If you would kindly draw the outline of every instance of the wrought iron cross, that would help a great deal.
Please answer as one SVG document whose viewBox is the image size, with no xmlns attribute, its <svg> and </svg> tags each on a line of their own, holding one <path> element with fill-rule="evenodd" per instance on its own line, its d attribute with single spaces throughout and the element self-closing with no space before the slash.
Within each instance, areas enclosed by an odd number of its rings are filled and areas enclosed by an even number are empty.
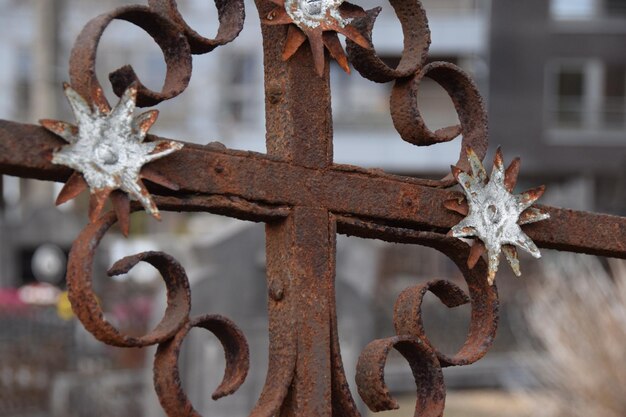
<svg viewBox="0 0 626 417">
<path fill-rule="evenodd" d="M 248 369 L 248 347 L 242 332 L 229 320 L 216 314 L 190 319 L 190 291 L 184 269 L 171 256 L 158 252 L 143 253 L 117 261 L 108 274 L 122 274 L 141 261 L 152 263 L 162 274 L 167 286 L 168 308 L 157 328 L 141 338 L 122 334 L 105 320 L 91 287 L 92 258 L 102 236 L 118 219 L 125 230 L 130 210 L 204 211 L 266 224 L 270 354 L 266 384 L 251 415 L 256 417 L 285 416 L 359 416 L 340 359 L 334 290 L 336 233 L 429 246 L 444 253 L 458 265 L 468 283 L 469 295 L 448 281 L 433 281 L 404 290 L 395 305 L 395 336 L 369 343 L 359 358 L 357 374 L 358 393 L 374 412 L 396 407 L 382 377 L 387 354 L 394 347 L 409 361 L 417 386 L 416 416 L 442 416 L 445 396 L 441 367 L 470 364 L 481 358 L 492 344 L 497 325 L 498 297 L 487 276 L 495 273 L 491 256 L 502 247 L 512 264 L 517 264 L 513 243 L 534 251 L 532 241 L 541 247 L 606 256 L 626 258 L 626 218 L 532 205 L 542 190 L 510 197 L 517 205 L 512 227 L 521 226 L 529 241 L 500 239 L 491 251 L 490 238 L 466 221 L 482 206 L 489 222 L 511 219 L 505 208 L 482 197 L 495 198 L 481 163 L 487 149 L 487 120 L 478 89 L 464 72 L 450 63 L 426 63 L 430 35 L 426 17 L 419 0 L 391 0 L 404 30 L 404 52 L 397 68 L 388 67 L 375 53 L 370 36 L 379 9 L 367 11 L 339 0 L 256 0 L 262 23 L 265 73 L 267 154 L 236 151 L 213 145 L 201 146 L 146 136 L 145 162 L 164 156 L 127 178 L 99 182 L 90 168 L 102 173 L 121 162 L 114 146 L 101 150 L 93 132 L 108 123 L 103 139 L 118 134 L 139 146 L 157 114 L 151 112 L 133 119 L 134 100 L 139 107 L 151 106 L 184 92 L 191 75 L 191 55 L 205 53 L 236 38 L 243 25 L 244 13 L 242 0 L 217 1 L 220 25 L 216 39 L 204 39 L 185 24 L 174 0 L 149 0 L 149 6 L 126 6 L 91 20 L 79 35 L 71 56 L 69 90 L 90 128 L 43 120 L 44 127 L 0 121 L 0 174 L 68 183 L 61 199 L 71 198 L 86 187 L 92 192 L 91 221 L 75 241 L 70 256 L 67 279 L 73 310 L 86 328 L 102 342 L 127 348 L 158 344 L 153 380 L 161 403 L 169 416 L 197 416 L 179 384 L 177 359 L 181 344 L 191 327 L 203 327 L 213 332 L 224 345 L 227 365 L 224 379 L 213 398 L 232 394 L 244 380 Z M 349 71 L 348 60 L 363 76 L 377 82 L 395 82 L 390 103 L 394 124 L 403 139 L 420 146 L 452 140 L 462 133 L 462 153 L 453 175 L 437 181 L 404 177 L 333 163 L 328 55 Z M 142 85 L 129 65 L 109 76 L 116 94 L 126 97 L 114 111 L 105 100 L 94 70 L 99 37 L 113 19 L 127 20 L 148 32 L 163 50 L 168 72 L 162 92 L 153 92 Z M 472 303 L 471 324 L 466 343 L 454 357 L 439 353 L 424 334 L 420 306 L 426 291 L 430 291 L 449 307 Z M 425 126 L 415 100 L 422 78 L 431 77 L 448 91 L 462 124 L 433 132 Z M 512 192 L 520 163 L 515 162 L 505 172 L 498 152 L 491 181 L 497 176 L 503 192 Z M 83 164 L 71 165 L 79 174 L 60 164 L 77 155 L 61 150 L 81 140 L 93 140 L 93 152 L 78 153 Z M 105 199 L 111 192 L 116 211 L 99 215 Z M 478 236 L 474 247 L 450 235 Z M 347 36 L 347 57 L 337 38 L 337 32 Z M 458 191 L 449 190 L 459 181 L 467 193 L 467 202 Z M 480 255 L 489 250 L 489 265 Z M 129 196 L 141 203 L 129 205 Z"/>
</svg>

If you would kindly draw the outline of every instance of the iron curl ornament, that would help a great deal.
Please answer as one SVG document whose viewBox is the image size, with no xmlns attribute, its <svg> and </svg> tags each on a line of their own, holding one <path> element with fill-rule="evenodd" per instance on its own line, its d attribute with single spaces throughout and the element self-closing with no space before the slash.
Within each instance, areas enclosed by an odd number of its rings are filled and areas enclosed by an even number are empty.
<svg viewBox="0 0 626 417">
<path fill-rule="evenodd" d="M 156 328 L 141 337 L 124 334 L 106 320 L 92 287 L 92 265 L 100 240 L 116 222 L 127 233 L 131 211 L 209 212 L 266 224 L 267 279 L 269 323 L 269 368 L 264 388 L 250 415 L 256 417 L 299 415 L 321 417 L 360 415 L 346 379 L 340 350 L 335 299 L 336 233 L 428 247 L 447 255 L 457 266 L 467 282 L 468 293 L 449 281 L 436 280 L 410 287 L 399 295 L 394 312 L 395 336 L 370 342 L 364 349 L 357 364 L 357 390 L 371 410 L 380 411 L 397 407 L 384 382 L 385 361 L 391 349 L 397 349 L 408 361 L 417 385 L 416 416 L 442 416 L 445 403 L 444 367 L 469 365 L 482 358 L 493 344 L 498 321 L 497 286 L 492 285 L 494 258 L 483 259 L 483 251 L 493 255 L 501 245 L 512 260 L 510 245 L 520 243 L 533 251 L 536 246 L 626 259 L 626 218 L 533 205 L 543 189 L 512 195 L 520 161 L 516 159 L 506 171 L 498 152 L 491 180 L 482 165 L 488 147 L 487 114 L 479 91 L 469 75 L 453 64 L 442 62 L 427 63 L 430 33 L 426 14 L 419 0 L 390 0 L 404 33 L 404 50 L 397 68 L 389 67 L 377 54 L 371 35 L 380 7 L 367 11 L 340 0 L 256 0 L 263 35 L 267 154 L 231 150 L 221 146 L 202 146 L 157 137 L 147 132 L 158 116 L 154 110 L 135 116 L 135 107 L 149 107 L 178 96 L 187 88 L 191 76 L 192 55 L 207 53 L 234 40 L 242 29 L 245 15 L 243 0 L 216 0 L 219 26 L 215 39 L 204 38 L 187 25 L 174 0 L 149 0 L 147 5 L 124 6 L 90 20 L 78 36 L 70 57 L 70 84 L 66 89 L 78 123 L 44 120 L 41 127 L 0 120 L 0 174 L 65 182 L 59 203 L 88 188 L 94 196 L 88 224 L 75 241 L 69 257 L 67 281 L 71 306 L 84 327 L 102 342 L 119 347 L 158 346 L 154 364 L 154 383 L 160 402 L 169 416 L 198 416 L 181 387 L 177 362 L 181 344 L 192 327 L 210 330 L 224 346 L 226 367 L 223 381 L 212 396 L 216 399 L 234 393 L 245 380 L 249 363 L 249 347 L 241 330 L 231 320 L 213 313 L 190 318 L 190 287 L 183 267 L 173 257 L 157 251 L 128 256 L 113 265 L 108 275 L 124 274 L 140 262 L 150 263 L 162 274 L 167 290 L 166 313 Z M 461 154 L 450 175 L 438 181 L 405 177 L 334 163 L 328 53 L 347 71 L 351 65 L 364 77 L 374 82 L 394 82 L 389 105 L 394 125 L 402 139 L 417 146 L 429 146 L 461 137 Z M 167 69 L 162 91 L 147 89 L 129 65 L 110 73 L 109 80 L 121 102 L 112 108 L 94 71 L 100 37 L 113 20 L 125 20 L 145 30 L 162 50 Z M 426 292 L 434 293 L 449 308 L 471 304 L 471 319 L 467 339 L 456 355 L 444 355 L 431 343 L 423 328 L 421 305 Z M 461 124 L 433 131 L 428 128 L 415 101 L 422 81 L 426 76 L 445 88 L 456 109 Z M 503 224 L 527 237 L 517 242 L 478 232 L 475 220 Z M 504 192 L 516 209 L 508 211 L 494 203 L 489 184 Z M 107 195 L 113 200 L 114 211 L 101 214 Z M 487 203 L 486 218 L 478 217 L 475 209 Z M 347 36 L 345 53 L 336 34 Z M 452 235 L 474 238 L 474 246 Z M 451 188 L 460 183 L 463 194 Z"/>
</svg>

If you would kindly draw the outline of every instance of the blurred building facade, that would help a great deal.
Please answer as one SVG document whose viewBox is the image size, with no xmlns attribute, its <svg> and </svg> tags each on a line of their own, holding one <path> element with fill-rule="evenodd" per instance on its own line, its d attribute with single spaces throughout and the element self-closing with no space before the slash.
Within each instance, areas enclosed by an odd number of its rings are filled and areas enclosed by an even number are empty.
<svg viewBox="0 0 626 417">
<path fill-rule="evenodd" d="M 589 196 L 582 208 L 624 215 L 626 211 L 626 56 L 622 51 L 626 41 L 626 0 L 531 0 L 520 2 L 513 0 L 493 1 L 490 50 L 491 68 L 489 90 L 491 143 L 502 144 L 507 154 L 522 156 L 523 172 L 527 177 L 540 177 L 555 181 L 579 181 L 579 194 Z"/>
</svg>

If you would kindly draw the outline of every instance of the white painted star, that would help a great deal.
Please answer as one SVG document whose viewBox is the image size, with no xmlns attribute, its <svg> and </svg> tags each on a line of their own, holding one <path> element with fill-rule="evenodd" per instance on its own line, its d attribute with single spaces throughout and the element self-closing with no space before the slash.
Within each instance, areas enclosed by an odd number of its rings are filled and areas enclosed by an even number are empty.
<svg viewBox="0 0 626 417">
<path fill-rule="evenodd" d="M 500 252 L 504 253 L 516 275 L 521 275 L 516 246 L 521 248 L 536 258 L 542 257 L 535 243 L 522 231 L 520 225 L 536 222 L 550 218 L 548 214 L 530 206 L 546 191 L 543 186 L 518 195 L 512 194 L 519 170 L 519 159 L 515 160 L 505 172 L 500 148 L 496 153 L 490 180 L 487 175 L 483 164 L 472 149 L 468 148 L 467 152 L 472 174 L 465 173 L 457 167 L 452 167 L 453 174 L 463 190 L 467 200 L 463 203 L 453 199 L 446 202 L 445 206 L 466 216 L 462 221 L 451 229 L 452 236 L 459 238 L 478 238 L 472 248 L 468 263 L 471 269 L 486 250 L 488 256 L 488 283 L 493 284 L 498 267 Z"/>
<path fill-rule="evenodd" d="M 141 179 L 144 178 L 167 187 L 177 189 L 175 185 L 152 170 L 141 170 L 144 165 L 181 149 L 183 144 L 173 141 L 162 141 L 144 142 L 147 133 L 158 117 L 158 111 L 154 110 L 135 116 L 137 90 L 134 86 L 128 88 L 116 106 L 111 111 L 101 98 L 99 105 L 91 105 L 67 84 L 63 87 L 77 121 L 77 126 L 65 122 L 52 120 L 41 120 L 40 123 L 47 129 L 65 139 L 69 144 L 54 152 L 52 162 L 56 164 L 67 166 L 76 171 L 67 182 L 57 199 L 58 205 L 75 197 L 88 187 L 91 194 L 89 213 L 90 221 L 94 221 L 99 217 L 107 198 L 111 197 L 124 233 L 128 233 L 129 198 L 140 202 L 147 212 L 159 219 L 159 211 Z"/>
<path fill-rule="evenodd" d="M 345 2 L 342 0 L 285 0 L 285 9 L 287 13 L 298 26 L 303 26 L 311 29 L 316 28 L 322 24 L 327 24 L 331 20 L 337 25 L 342 28 L 349 24 L 353 20 L 350 18 L 345 18 L 341 15 L 339 7 Z"/>
<path fill-rule="evenodd" d="M 346 55 L 336 33 L 340 33 L 363 48 L 368 49 L 372 48 L 370 41 L 363 36 L 356 27 L 351 24 L 354 19 L 368 16 L 362 8 L 341 0 L 270 0 L 275 6 L 262 20 L 263 25 L 288 25 L 287 37 L 283 47 L 282 59 L 286 61 L 292 57 L 308 39 L 316 72 L 319 76 L 323 76 L 325 65 L 325 49 L 327 49 L 343 70 L 349 73 L 350 69 Z"/>
</svg>

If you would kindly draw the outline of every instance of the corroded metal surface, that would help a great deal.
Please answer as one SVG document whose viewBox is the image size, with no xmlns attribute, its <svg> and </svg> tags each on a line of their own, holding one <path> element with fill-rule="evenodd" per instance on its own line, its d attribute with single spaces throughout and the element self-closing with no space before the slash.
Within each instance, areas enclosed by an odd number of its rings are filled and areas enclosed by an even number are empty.
<svg viewBox="0 0 626 417">
<path fill-rule="evenodd" d="M 185 271 L 177 261 L 168 255 L 158 252 L 148 252 L 125 258 L 113 265 L 108 272 L 110 276 L 119 275 L 127 272 L 140 261 L 151 263 L 162 274 L 167 290 L 167 307 L 163 319 L 150 333 L 141 337 L 135 337 L 121 333 L 105 319 L 100 303 L 92 287 L 92 267 L 96 249 L 105 233 L 117 220 L 115 213 L 108 213 L 86 227 L 78 237 L 72 247 L 67 268 L 67 277 L 68 295 L 74 311 L 83 324 L 98 340 L 111 345 L 123 347 L 144 347 L 169 340 L 187 322 L 191 304 L 189 285 Z"/>
<path fill-rule="evenodd" d="M 428 55 L 428 51 L 431 41 L 430 31 L 425 11 L 420 1 L 402 0 L 389 0 L 401 24 L 404 37 L 404 47 L 399 64 L 396 68 L 389 67 L 376 53 L 374 49 L 365 49 L 348 39 L 346 43 L 349 57 L 351 62 L 360 74 L 366 78 L 376 82 L 387 82 L 395 80 L 408 80 L 415 76 L 425 66 Z M 375 21 L 382 8 L 378 7 L 367 11 L 367 17 L 356 20 L 353 24 L 359 30 L 371 41 Z"/>
<path fill-rule="evenodd" d="M 487 145 L 487 113 L 481 96 L 475 83 L 467 73 L 455 65 L 444 62 L 436 62 L 426 65 L 411 78 L 397 80 L 393 88 L 390 102 L 392 119 L 395 127 L 403 140 L 418 146 L 425 146 L 450 141 L 462 134 L 461 152 L 457 164 L 461 169 L 469 168 L 468 162 L 467 149 L 471 147 L 481 160 L 485 156 Z M 460 125 L 445 127 L 434 132 L 429 129 L 421 115 L 418 105 L 417 98 L 420 84 L 425 77 L 432 79 L 444 88 L 450 97 L 458 115 Z M 433 181 L 430 185 L 438 185 L 445 186 L 455 184 L 455 179 L 450 175 L 439 181 Z"/>
<path fill-rule="evenodd" d="M 175 336 L 158 347 L 154 363 L 154 385 L 159 399 L 168 416 L 200 416 L 193 407 L 184 392 L 180 384 L 180 376 L 178 366 L 178 358 L 184 338 L 192 328 L 197 327 L 206 329 L 213 333 L 221 343 L 225 353 L 226 367 L 223 379 L 211 396 L 215 400 L 231 394 L 237 390 L 245 380 L 249 369 L 249 350 L 247 342 L 242 332 L 230 319 L 217 315 L 204 315 L 196 318 L 186 323 Z"/>
<path fill-rule="evenodd" d="M 225 348 L 226 366 L 224 379 L 213 395 L 215 399 L 235 392 L 245 379 L 249 364 L 248 346 L 241 331 L 229 320 L 216 314 L 190 319 L 190 292 L 185 270 L 174 258 L 156 251 L 126 257 L 110 268 L 109 275 L 123 274 L 140 262 L 149 262 L 161 272 L 167 288 L 167 308 L 161 322 L 150 333 L 139 337 L 123 334 L 106 320 L 92 288 L 92 264 L 100 240 L 116 221 L 127 231 L 129 212 L 157 206 L 163 211 L 205 211 L 267 224 L 267 280 L 269 323 L 269 368 L 262 394 L 250 414 L 255 417 L 290 416 L 359 416 L 342 364 L 335 304 L 335 243 L 336 233 L 430 247 L 448 256 L 465 276 L 468 292 L 447 281 L 436 280 L 413 286 L 400 293 L 394 309 L 395 336 L 371 342 L 361 354 L 357 367 L 357 388 L 364 401 L 376 412 L 397 406 L 384 383 L 384 366 L 391 348 L 405 356 L 416 380 L 416 416 L 442 416 L 446 397 L 441 367 L 470 365 L 484 356 L 493 343 L 498 321 L 498 297 L 495 285 L 490 285 L 495 271 L 493 256 L 483 260 L 482 252 L 498 253 L 499 244 L 515 263 L 509 244 L 526 235 L 540 247 L 626 258 L 626 218 L 532 205 L 543 189 L 516 196 L 511 194 L 519 171 L 519 159 L 505 171 L 498 152 L 492 181 L 488 183 L 481 162 L 487 151 L 487 115 L 477 86 L 465 72 L 450 63 L 427 63 L 430 32 L 424 10 L 419 0 L 390 0 L 404 32 L 404 52 L 397 68 L 391 68 L 378 56 L 370 41 L 379 8 L 367 11 L 339 0 L 256 0 L 262 23 L 265 73 L 267 154 L 229 150 L 219 144 L 201 146 L 145 135 L 156 118 L 155 111 L 133 118 L 134 105 L 147 107 L 182 94 L 190 80 L 192 55 L 208 52 L 235 39 L 242 28 L 245 13 L 242 0 L 216 2 L 220 26 L 215 40 L 204 38 L 186 24 L 174 0 L 148 0 L 148 6 L 125 6 L 91 20 L 79 35 L 71 55 L 70 76 L 78 127 L 62 122 L 43 121 L 44 127 L 0 121 L 0 173 L 67 183 L 59 200 L 64 201 L 86 188 L 114 190 L 111 195 L 115 211 L 101 215 L 102 197 L 92 204 L 90 221 L 73 245 L 68 266 L 69 297 L 77 317 L 96 338 L 111 345 L 126 347 L 157 345 L 153 384 L 168 416 L 198 416 L 181 388 L 177 362 L 182 342 L 193 326 L 212 331 Z M 417 179 L 333 163 L 329 70 L 325 47 L 346 71 L 350 62 L 361 75 L 375 82 L 394 82 L 391 98 L 391 116 L 401 138 L 417 146 L 435 145 L 462 136 L 461 154 L 453 174 L 441 180 Z M 105 29 L 115 19 L 127 20 L 148 32 L 163 51 L 168 70 L 162 91 L 156 92 L 144 87 L 130 66 L 126 66 L 109 75 L 114 91 L 124 99 L 112 111 L 94 71 L 98 44 Z M 470 303 L 471 319 L 466 341 L 455 355 L 444 355 L 431 343 L 422 326 L 422 300 L 429 291 L 450 308 Z M 423 77 L 430 77 L 447 91 L 458 113 L 460 125 L 430 131 L 415 101 Z M 165 156 L 144 167 L 132 165 L 132 175 L 118 183 L 91 177 L 95 166 L 99 176 L 121 160 L 111 149 L 98 150 L 108 140 L 123 148 L 134 143 L 147 146 L 147 154 Z M 481 239 L 473 246 L 449 235 L 467 226 L 477 228 L 473 213 L 489 214 L 487 201 L 495 200 L 496 211 L 516 227 L 513 240 L 494 233 L 475 233 Z M 137 184 L 141 177 L 147 180 L 139 202 L 131 202 L 123 192 L 126 179 Z M 105 123 L 114 135 L 91 135 L 101 127 L 90 115 L 107 118 L 119 114 Z M 87 148 L 78 155 L 86 163 L 74 164 L 75 149 L 81 139 Z M 338 41 L 337 32 L 347 36 L 347 57 Z M 159 154 L 164 142 L 176 153 Z M 468 198 L 451 187 L 460 182 Z"/>
<path fill-rule="evenodd" d="M 356 381 L 359 393 L 370 409 L 375 412 L 386 411 L 400 408 L 391 396 L 384 382 L 384 369 L 387 358 L 391 349 L 396 349 L 406 359 L 410 366 L 417 386 L 417 398 L 414 416 L 433 417 L 439 417 L 443 415 L 445 400 L 445 391 L 442 372 L 436 356 L 432 350 L 428 348 L 422 340 L 409 336 L 397 336 L 389 338 L 376 340 L 367 345 L 358 359 Z"/>
</svg>

